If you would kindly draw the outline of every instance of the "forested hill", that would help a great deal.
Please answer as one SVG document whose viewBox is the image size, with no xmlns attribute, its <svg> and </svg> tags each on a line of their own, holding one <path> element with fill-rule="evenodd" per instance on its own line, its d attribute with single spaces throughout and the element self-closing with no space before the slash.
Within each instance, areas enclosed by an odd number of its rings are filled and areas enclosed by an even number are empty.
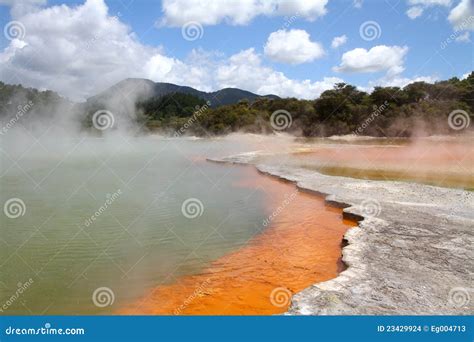
<svg viewBox="0 0 474 342">
<path fill-rule="evenodd" d="M 268 133 L 278 130 L 309 137 L 352 134 L 376 136 L 401 137 L 417 135 L 450 134 L 462 133 L 472 129 L 474 125 L 470 124 L 474 110 L 474 72 L 462 81 L 456 78 L 431 84 L 420 82 L 413 83 L 403 88 L 393 87 L 376 87 L 370 94 L 359 90 L 354 86 L 342 83 L 335 85 L 334 89 L 325 91 L 317 100 L 300 100 L 293 98 L 262 98 L 251 101 L 244 100 L 234 104 L 215 108 L 203 106 L 206 101 L 191 95 L 177 94 L 138 103 L 138 107 L 143 111 L 145 125 L 152 129 L 160 129 L 169 133 L 192 134 L 205 136 L 223 134 L 238 131 L 258 133 Z M 197 105 L 200 111 L 193 110 Z"/>
<path fill-rule="evenodd" d="M 211 136 L 238 131 L 258 133 L 281 131 L 304 136 L 323 136 L 353 134 L 377 136 L 402 136 L 464 133 L 473 129 L 474 99 L 474 72 L 462 80 L 455 78 L 430 84 L 422 82 L 412 83 L 403 88 L 393 87 L 377 87 L 370 93 L 359 90 L 354 86 L 343 83 L 338 84 L 314 100 L 302 100 L 272 96 L 261 96 L 238 89 L 225 89 L 212 93 L 200 92 L 192 88 L 137 79 L 128 79 L 81 104 L 74 104 L 50 91 L 41 91 L 16 85 L 8 85 L 0 82 L 0 120 L 4 123 L 18 115 L 21 106 L 21 120 L 26 121 L 33 117 L 48 121 L 53 113 L 71 111 L 75 119 L 87 130 L 93 129 L 91 122 L 92 115 L 99 110 L 108 110 L 118 117 L 126 116 L 137 123 L 146 131 L 158 131 L 169 134 Z M 115 125 L 120 124 L 116 119 Z"/>
<path fill-rule="evenodd" d="M 130 78 L 122 81 L 95 96 L 86 100 L 89 104 L 106 102 L 118 96 L 126 96 L 137 97 L 143 100 L 146 99 L 158 98 L 164 96 L 177 93 L 188 94 L 212 103 L 214 107 L 225 105 L 234 104 L 244 99 L 251 101 L 264 97 L 269 98 L 278 98 L 278 96 L 272 95 L 266 95 L 262 96 L 248 91 L 236 88 L 226 88 L 213 92 L 208 92 L 200 91 L 191 87 L 178 85 L 169 83 L 158 82 L 154 82 L 150 80 L 137 78 Z"/>
</svg>

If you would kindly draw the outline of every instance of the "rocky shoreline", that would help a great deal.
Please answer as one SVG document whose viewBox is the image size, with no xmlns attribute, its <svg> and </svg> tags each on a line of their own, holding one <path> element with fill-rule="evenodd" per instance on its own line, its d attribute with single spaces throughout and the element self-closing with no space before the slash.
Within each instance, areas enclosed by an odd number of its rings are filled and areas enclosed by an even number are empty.
<svg viewBox="0 0 474 342">
<path fill-rule="evenodd" d="M 338 277 L 325 282 L 316 284 L 294 295 L 288 314 L 297 315 L 469 315 L 474 313 L 474 192 L 412 183 L 389 181 L 374 181 L 324 175 L 317 172 L 286 165 L 259 164 L 258 153 L 247 153 L 209 161 L 246 164 L 253 164 L 259 171 L 294 182 L 299 189 L 324 196 L 328 205 L 342 207 L 344 217 L 359 221 L 359 225 L 349 230 L 345 235 L 346 243 L 342 250 L 343 260 L 347 267 Z"/>
</svg>

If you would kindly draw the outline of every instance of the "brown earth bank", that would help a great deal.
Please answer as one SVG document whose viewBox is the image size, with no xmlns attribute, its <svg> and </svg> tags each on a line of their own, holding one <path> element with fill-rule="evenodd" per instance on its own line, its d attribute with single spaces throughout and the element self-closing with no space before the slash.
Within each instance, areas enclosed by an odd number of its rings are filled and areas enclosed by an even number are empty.
<svg viewBox="0 0 474 342">
<path fill-rule="evenodd" d="M 201 273 L 184 277 L 173 283 L 158 286 L 152 289 L 139 300 L 118 310 L 117 314 L 238 315 L 267 315 L 287 312 L 293 294 L 302 290 L 313 284 L 335 278 L 344 267 L 341 261 L 341 246 L 344 233 L 356 223 L 342 219 L 342 210 L 328 207 L 322 198 L 299 191 L 294 184 L 276 179 L 259 173 L 252 167 L 243 167 L 247 177 L 239 186 L 255 188 L 263 192 L 267 211 L 267 219 L 257 223 L 261 228 L 261 232 L 248 241 L 245 246 L 215 261 Z"/>
</svg>

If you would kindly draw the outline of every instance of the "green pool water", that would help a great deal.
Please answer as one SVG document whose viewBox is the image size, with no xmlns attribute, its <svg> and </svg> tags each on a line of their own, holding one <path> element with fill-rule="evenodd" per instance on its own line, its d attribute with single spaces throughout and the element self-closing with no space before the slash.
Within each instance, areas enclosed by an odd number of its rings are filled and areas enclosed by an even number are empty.
<svg viewBox="0 0 474 342">
<path fill-rule="evenodd" d="M 244 167 L 223 165 L 206 162 L 202 157 L 227 155 L 245 150 L 245 145 L 216 140 L 195 140 L 119 137 L 115 139 L 78 138 L 74 139 L 19 139 L 15 141 L 3 141 L 0 152 L 0 202 L 3 206 L 10 200 L 14 199 L 0 214 L 0 314 L 107 314 L 141 297 L 151 288 L 159 284 L 173 282 L 179 276 L 198 272 L 211 261 L 243 245 L 262 228 L 254 223 L 263 221 L 265 214 L 262 190 L 240 187 L 237 182 L 245 177 Z M 108 288 L 101 296 L 97 293 L 94 301 L 94 290 Z M 184 216 L 182 207 L 186 199 L 190 204 Z"/>
</svg>

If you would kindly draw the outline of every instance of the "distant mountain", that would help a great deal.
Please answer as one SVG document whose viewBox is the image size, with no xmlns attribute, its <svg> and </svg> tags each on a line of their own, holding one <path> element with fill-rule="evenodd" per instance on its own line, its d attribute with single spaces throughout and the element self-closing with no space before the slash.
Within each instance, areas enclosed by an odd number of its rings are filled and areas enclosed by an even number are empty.
<svg viewBox="0 0 474 342">
<path fill-rule="evenodd" d="M 116 102 L 117 99 L 122 99 L 127 98 L 135 102 L 148 99 L 152 97 L 160 97 L 174 93 L 181 93 L 193 95 L 206 101 L 210 101 L 213 107 L 238 103 L 240 101 L 246 99 L 251 102 L 256 99 L 261 98 L 265 98 L 278 99 L 279 97 L 275 95 L 267 95 L 263 96 L 247 91 L 236 88 L 226 88 L 213 92 L 205 92 L 186 86 L 180 86 L 175 84 L 158 82 L 156 83 L 150 80 L 146 79 L 129 78 L 120 82 L 99 94 L 88 99 L 86 103 L 90 104 Z"/>
</svg>

